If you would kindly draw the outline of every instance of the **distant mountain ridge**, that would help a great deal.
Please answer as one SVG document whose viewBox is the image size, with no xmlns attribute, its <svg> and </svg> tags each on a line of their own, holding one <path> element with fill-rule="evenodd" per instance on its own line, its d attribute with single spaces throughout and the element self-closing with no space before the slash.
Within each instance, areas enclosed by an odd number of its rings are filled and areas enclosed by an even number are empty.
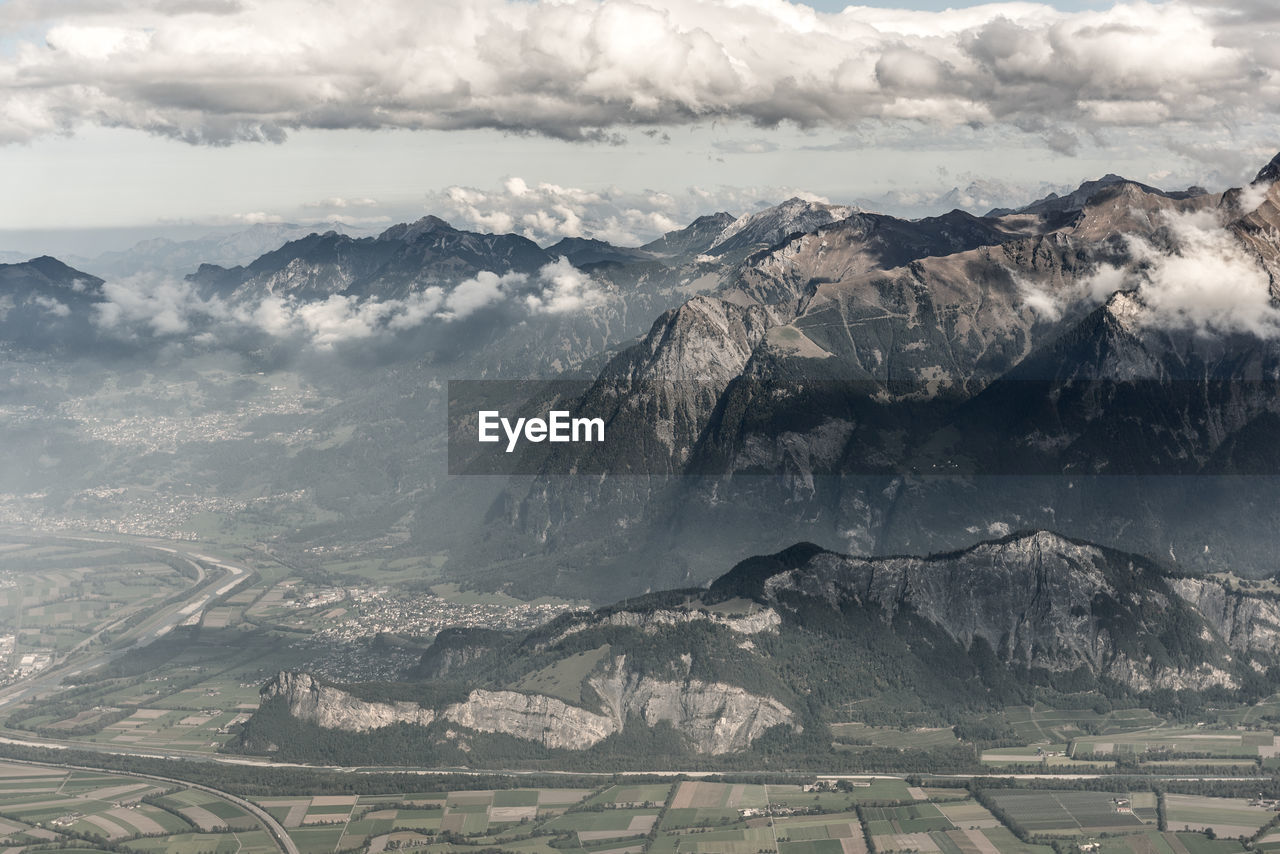
<svg viewBox="0 0 1280 854">
<path fill-rule="evenodd" d="M 484 235 L 457 230 L 437 217 L 427 216 L 415 222 L 394 225 L 375 237 L 357 238 L 331 231 L 295 239 L 243 266 L 227 269 L 205 264 L 190 279 L 197 284 L 237 297 L 252 293 L 294 295 L 307 299 L 322 298 L 334 293 L 383 298 L 400 298 L 434 284 L 456 283 L 484 271 L 502 274 L 513 272 L 532 274 L 555 259 L 530 240 L 516 235 Z"/>
<path fill-rule="evenodd" d="M 291 240 L 298 239 L 311 233 L 332 231 L 342 234 L 359 234 L 365 230 L 337 222 L 318 225 L 302 225 L 291 223 L 256 223 L 240 230 L 219 230 L 198 238 L 181 240 L 158 238 L 141 241 L 125 250 L 107 251 L 93 257 L 77 257 L 67 259 L 73 263 L 107 278 L 118 278 L 144 273 L 184 276 L 193 272 L 202 264 L 229 266 L 247 263 Z"/>
</svg>

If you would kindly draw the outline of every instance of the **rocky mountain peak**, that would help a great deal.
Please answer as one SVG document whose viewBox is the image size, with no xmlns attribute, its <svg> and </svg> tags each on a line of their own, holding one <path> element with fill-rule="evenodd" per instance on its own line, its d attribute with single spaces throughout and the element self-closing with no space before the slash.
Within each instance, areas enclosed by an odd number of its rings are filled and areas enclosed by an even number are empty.
<svg viewBox="0 0 1280 854">
<path fill-rule="evenodd" d="M 1280 153 L 1278 153 L 1267 165 L 1262 168 L 1252 182 L 1254 184 L 1271 184 L 1280 179 Z"/>
<path fill-rule="evenodd" d="M 379 235 L 378 240 L 396 240 L 406 242 L 412 242 L 426 235 L 438 232 L 453 232 L 457 231 L 449 223 L 433 215 L 427 215 L 412 223 L 403 223 L 392 226 Z"/>
<path fill-rule="evenodd" d="M 1131 197 L 1154 196 L 1172 199 L 1183 199 L 1205 194 L 1203 188 L 1193 187 L 1181 192 L 1168 192 L 1113 173 L 1108 173 L 1098 179 L 1084 181 L 1073 191 L 1065 195 L 1052 193 L 1016 211 L 1021 214 L 1059 215 L 1076 213 L 1098 203 L 1112 199 L 1121 194 Z M 1002 214 L 1006 211 L 993 211 L 992 214 Z"/>
<path fill-rule="evenodd" d="M 40 289 L 49 287 L 66 288 L 95 289 L 103 284 L 103 280 L 74 268 L 51 256 L 40 256 L 20 263 L 10 264 L 0 264 L 0 283 L 15 287 L 20 283 L 26 286 Z"/>
<path fill-rule="evenodd" d="M 732 250 L 774 245 L 791 234 L 812 232 L 823 226 L 845 219 L 859 211 L 853 206 L 835 205 L 793 197 L 775 206 L 740 217 L 726 228 L 710 247 L 708 251 L 713 254 L 722 255 Z"/>
<path fill-rule="evenodd" d="M 723 230 L 733 223 L 737 217 L 724 211 L 699 217 L 686 227 L 666 233 L 661 237 L 639 248 L 659 256 L 668 257 L 686 255 L 695 256 L 704 252 L 718 239 Z"/>
</svg>

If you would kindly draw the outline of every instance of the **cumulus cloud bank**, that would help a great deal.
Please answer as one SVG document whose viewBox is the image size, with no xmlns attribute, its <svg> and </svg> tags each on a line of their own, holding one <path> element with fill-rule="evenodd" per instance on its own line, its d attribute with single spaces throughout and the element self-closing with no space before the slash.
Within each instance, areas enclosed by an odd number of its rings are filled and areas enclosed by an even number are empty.
<svg viewBox="0 0 1280 854">
<path fill-rule="evenodd" d="M 1164 214 L 1158 243 L 1133 234 L 1126 238 L 1129 260 L 1123 266 L 1104 264 L 1071 291 L 1051 291 L 1029 281 L 1017 281 L 1024 304 L 1048 321 L 1060 319 L 1071 304 L 1101 304 L 1120 291 L 1128 295 L 1121 308 L 1123 314 L 1143 327 L 1170 330 L 1187 330 L 1206 337 L 1242 333 L 1268 339 L 1280 338 L 1280 307 L 1272 295 L 1271 278 L 1260 258 L 1247 248 L 1218 211 L 1210 210 Z M 1247 188 L 1244 211 L 1256 208 L 1267 188 Z"/>
<path fill-rule="evenodd" d="M 112 334 L 130 336 L 142 334 L 170 338 L 189 334 L 202 341 L 217 340 L 216 328 L 228 333 L 260 333 L 276 338 L 299 338 L 321 349 L 412 329 L 431 322 L 448 323 L 464 320 L 489 307 L 510 306 L 521 315 L 570 315 L 605 304 L 609 299 L 600 284 L 562 258 L 532 276 L 522 273 L 498 274 L 484 271 L 449 288 L 431 286 L 402 299 L 364 299 L 338 293 L 310 303 L 277 294 L 236 303 L 219 297 L 202 297 L 190 282 L 144 273 L 104 284 L 103 301 L 95 306 L 94 324 Z"/>
<path fill-rule="evenodd" d="M 760 124 L 845 127 L 864 120 L 917 120 L 943 126 L 1001 124 L 1039 135 L 1054 149 L 1070 153 L 1083 133 L 1111 127 L 1221 126 L 1221 122 L 1273 114 L 1280 105 L 1280 55 L 1275 46 L 1275 16 L 1262 4 L 1132 0 L 1102 11 L 1064 13 L 1036 3 L 1006 2 L 936 13 L 852 7 L 833 15 L 781 0 L 389 0 L 359 10 L 336 0 L 209 0 L 173 3 L 114 0 L 13 0 L 0 6 L 0 28 L 20 34 L 0 58 L 0 140 L 17 141 L 74 130 L 82 124 L 135 128 L 200 144 L 282 139 L 292 128 L 500 129 L 571 139 L 611 138 L 618 128 L 668 126 L 728 118 Z"/>
<path fill-rule="evenodd" d="M 1139 265 L 1136 295 L 1143 308 L 1141 319 L 1144 323 L 1165 328 L 1187 328 L 1201 334 L 1249 333 L 1264 338 L 1280 337 L 1280 310 L 1272 299 L 1269 275 L 1255 256 L 1246 249 L 1230 230 L 1224 228 L 1212 210 L 1168 217 L 1168 229 L 1173 245 L 1172 251 L 1161 250 L 1142 240 L 1134 239 L 1129 242 Z"/>
<path fill-rule="evenodd" d="M 589 190 L 544 182 L 532 184 L 517 176 L 509 178 L 497 189 L 454 186 L 428 196 L 425 206 L 453 224 L 481 232 L 516 233 L 547 246 L 563 238 L 594 238 L 622 246 L 636 246 L 684 226 L 702 214 L 719 211 L 735 213 L 750 212 L 794 196 L 826 201 L 805 191 L 787 187 L 715 188 L 692 187 L 677 193 L 651 191 L 631 192 L 616 188 Z"/>
</svg>

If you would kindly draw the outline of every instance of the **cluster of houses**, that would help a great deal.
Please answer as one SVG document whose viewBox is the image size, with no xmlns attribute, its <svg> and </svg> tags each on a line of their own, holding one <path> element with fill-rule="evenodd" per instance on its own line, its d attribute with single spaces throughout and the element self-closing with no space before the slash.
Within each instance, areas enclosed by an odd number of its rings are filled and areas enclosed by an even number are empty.
<svg viewBox="0 0 1280 854">
<path fill-rule="evenodd" d="M 775 816 L 782 817 L 807 814 L 811 811 L 809 807 L 793 807 L 772 806 L 757 808 L 743 808 L 738 810 L 740 818 L 745 819 L 756 817 Z"/>
<path fill-rule="evenodd" d="M 85 817 L 83 813 L 77 812 L 72 812 L 54 819 L 50 822 L 53 827 L 68 827 Z"/>
</svg>

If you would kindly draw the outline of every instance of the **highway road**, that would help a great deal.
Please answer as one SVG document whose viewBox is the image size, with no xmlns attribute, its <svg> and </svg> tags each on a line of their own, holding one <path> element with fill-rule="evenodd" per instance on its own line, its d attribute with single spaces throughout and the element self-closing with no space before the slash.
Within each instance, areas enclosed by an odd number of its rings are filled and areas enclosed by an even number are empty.
<svg viewBox="0 0 1280 854">
<path fill-rule="evenodd" d="M 137 758 L 164 760 L 184 760 L 245 767 L 284 768 L 354 774 L 411 774 L 425 776 L 456 775 L 525 777 L 530 776 L 599 777 L 687 777 L 693 779 L 731 775 L 754 775 L 793 774 L 835 780 L 903 779 L 910 775 L 869 771 L 856 773 L 771 768 L 697 771 L 665 769 L 606 771 L 553 771 L 541 769 L 392 766 L 347 766 L 284 762 L 258 757 L 162 750 L 142 750 L 122 746 L 37 737 L 28 738 L 0 735 L 0 744 L 6 744 L 55 750 L 74 750 Z M 1135 776 L 1157 781 L 1271 781 L 1270 775 L 1133 774 L 1100 773 L 1005 773 L 989 771 L 975 773 L 953 774 L 921 773 L 930 778 L 963 780 L 976 779 L 1001 779 L 1063 781 Z"/>
<path fill-rule="evenodd" d="M 145 545 L 150 549 L 175 555 L 190 562 L 197 571 L 197 579 L 184 598 L 163 607 L 124 635 L 123 640 L 134 640 L 131 644 L 114 643 L 111 648 L 91 648 L 90 644 L 104 632 L 119 627 L 119 622 L 105 627 L 76 646 L 47 669 L 31 677 L 0 689 L 0 712 L 24 700 L 48 696 L 62 689 L 64 679 L 101 667 L 131 650 L 149 645 L 165 635 L 218 598 L 229 592 L 251 575 L 249 569 L 218 558 L 165 546 Z M 118 544 L 121 541 L 86 537 L 63 537 L 82 541 Z M 221 572 L 218 577 L 212 579 L 199 560 Z"/>
<path fill-rule="evenodd" d="M 184 786 L 213 795 L 236 805 L 256 817 L 268 831 L 283 854 L 300 854 L 296 845 L 283 826 L 267 812 L 255 804 L 238 796 L 200 783 L 144 773 L 126 772 L 114 772 L 127 776 Z M 96 772 L 102 770 L 85 766 L 39 762 L 26 760 L 4 760 L 8 762 L 43 767 L 49 767 Z"/>
</svg>

